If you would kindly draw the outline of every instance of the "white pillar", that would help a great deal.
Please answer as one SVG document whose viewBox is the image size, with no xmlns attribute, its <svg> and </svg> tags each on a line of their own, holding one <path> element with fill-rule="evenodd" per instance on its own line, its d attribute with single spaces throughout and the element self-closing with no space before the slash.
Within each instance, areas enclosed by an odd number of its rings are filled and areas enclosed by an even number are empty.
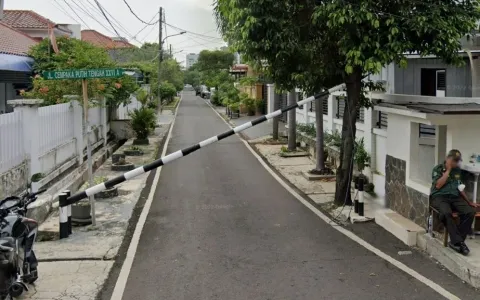
<svg viewBox="0 0 480 300">
<path fill-rule="evenodd" d="M 373 134 L 373 130 L 375 122 L 374 119 L 373 108 L 362 108 L 364 111 L 364 143 L 365 149 L 370 155 L 370 161 L 369 166 L 371 166 L 367 169 L 369 172 L 369 177 L 372 182 L 373 179 L 373 172 L 376 167 L 376 163 L 375 158 L 376 160 L 375 138 Z"/>
<path fill-rule="evenodd" d="M 275 85 L 273 84 L 267 84 L 267 113 L 272 113 L 274 110 L 275 92 Z M 268 122 L 272 122 L 272 119 L 269 119 Z"/>
<path fill-rule="evenodd" d="M 102 129 L 102 135 L 104 139 L 103 147 L 104 145 L 104 148 L 107 144 L 107 110 L 106 101 L 104 97 L 103 100 L 100 101 L 100 114 L 101 114 L 100 118 Z"/>
<path fill-rule="evenodd" d="M 20 138 L 24 138 L 24 146 L 26 157 L 29 161 L 29 182 L 34 174 L 42 173 L 40 161 L 40 149 L 39 122 L 39 116 L 38 111 L 39 107 L 44 101 L 40 99 L 22 99 L 20 100 L 10 100 L 6 102 L 13 107 L 15 112 L 16 111 L 20 112 L 22 116 L 23 134 Z"/>
<path fill-rule="evenodd" d="M 83 163 L 83 151 L 85 147 L 84 143 L 83 128 L 83 108 L 80 102 L 80 96 L 67 96 L 71 101 L 73 108 L 73 114 L 74 132 L 74 136 L 76 140 L 76 151 L 78 163 L 81 164 Z"/>
<path fill-rule="evenodd" d="M 309 103 L 305 104 L 304 104 L 303 108 L 303 112 L 305 121 L 305 124 L 309 124 L 310 122 L 310 120 L 308 112 L 308 106 L 311 104 Z"/>
<path fill-rule="evenodd" d="M 435 147 L 435 165 L 439 164 L 443 162 L 446 156 L 447 152 L 447 127 L 446 125 L 442 125 L 440 126 L 436 126 Z"/>
<path fill-rule="evenodd" d="M 334 127 L 334 123 L 333 121 L 335 116 L 334 116 L 336 109 L 336 100 L 335 96 L 331 95 L 329 95 L 328 100 L 328 113 L 327 126 L 323 129 L 329 132 L 333 132 Z"/>
</svg>

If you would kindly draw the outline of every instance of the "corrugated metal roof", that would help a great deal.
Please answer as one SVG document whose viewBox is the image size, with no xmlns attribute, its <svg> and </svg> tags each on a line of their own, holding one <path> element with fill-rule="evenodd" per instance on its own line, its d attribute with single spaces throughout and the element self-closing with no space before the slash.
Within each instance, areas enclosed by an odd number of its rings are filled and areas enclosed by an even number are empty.
<svg viewBox="0 0 480 300">
<path fill-rule="evenodd" d="M 480 104 L 473 103 L 457 104 L 435 104 L 427 103 L 405 104 L 396 103 L 380 102 L 376 106 L 391 108 L 399 109 L 412 110 L 424 113 L 431 114 L 453 115 L 468 114 L 480 114 Z"/>
<path fill-rule="evenodd" d="M 424 113 L 443 114 L 480 114 L 480 104 L 472 103 L 468 103 L 464 104 L 410 104 L 405 106 L 410 109 L 414 109 Z"/>
</svg>

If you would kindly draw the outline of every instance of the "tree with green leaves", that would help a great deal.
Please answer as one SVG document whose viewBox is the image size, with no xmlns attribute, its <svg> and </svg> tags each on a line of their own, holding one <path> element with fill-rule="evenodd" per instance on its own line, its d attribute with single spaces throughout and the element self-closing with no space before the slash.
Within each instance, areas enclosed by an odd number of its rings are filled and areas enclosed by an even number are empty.
<svg viewBox="0 0 480 300">
<path fill-rule="evenodd" d="M 248 1 L 226 0 L 217 0 L 215 6 L 218 23 L 223 34 L 236 50 L 256 61 L 266 61 L 266 71 L 279 87 L 288 90 L 297 86 L 308 92 L 314 93 L 339 83 L 339 77 L 346 83 L 348 96 L 343 117 L 342 138 L 340 165 L 337 171 L 337 179 L 335 200 L 336 204 L 351 203 L 350 188 L 353 164 L 357 111 L 359 107 L 371 105 L 365 96 L 365 90 L 375 88 L 374 84 L 364 79 L 368 74 L 378 73 L 382 67 L 394 62 L 402 66 L 406 66 L 406 54 L 414 52 L 422 55 L 435 55 L 448 63 L 457 64 L 465 63 L 457 54 L 461 48 L 460 39 L 476 28 L 476 22 L 480 17 L 478 0 L 455 1 L 419 0 L 392 1 L 388 0 L 328 0 L 274 1 L 256 0 Z"/>
<path fill-rule="evenodd" d="M 38 74 L 33 78 L 33 90 L 21 93 L 26 97 L 32 97 L 39 98 L 44 100 L 44 105 L 51 105 L 68 101 L 62 96 L 66 95 L 81 94 L 81 80 L 71 80 L 51 81 L 43 79 L 40 75 L 43 71 L 54 70 L 111 68 L 116 66 L 104 49 L 95 46 L 81 40 L 64 37 L 59 37 L 56 42 L 60 51 L 57 55 L 53 50 L 49 40 L 45 39 L 30 49 L 29 54 L 34 60 L 34 72 Z M 125 103 L 129 101 L 130 96 L 137 88 L 135 80 L 129 76 L 126 75 L 120 78 L 106 79 L 88 79 L 88 85 L 89 95 L 93 98 L 106 97 L 108 105 L 116 107 L 121 103 Z"/>
</svg>

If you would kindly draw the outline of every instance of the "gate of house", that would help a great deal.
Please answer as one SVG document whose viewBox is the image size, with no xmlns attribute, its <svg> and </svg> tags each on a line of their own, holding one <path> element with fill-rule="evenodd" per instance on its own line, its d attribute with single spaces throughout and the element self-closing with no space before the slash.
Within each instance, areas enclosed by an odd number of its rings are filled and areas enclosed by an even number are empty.
<svg viewBox="0 0 480 300">
<path fill-rule="evenodd" d="M 283 108 L 287 107 L 287 94 L 285 93 L 281 94 L 280 94 L 278 98 L 280 102 L 279 105 L 279 109 L 283 109 Z M 284 113 L 280 115 L 279 120 L 283 122 L 287 122 L 287 112 L 284 112 Z"/>
<path fill-rule="evenodd" d="M 267 114 L 268 112 L 268 89 L 266 84 L 263 84 L 262 87 L 262 91 L 263 109 L 263 114 Z"/>
</svg>

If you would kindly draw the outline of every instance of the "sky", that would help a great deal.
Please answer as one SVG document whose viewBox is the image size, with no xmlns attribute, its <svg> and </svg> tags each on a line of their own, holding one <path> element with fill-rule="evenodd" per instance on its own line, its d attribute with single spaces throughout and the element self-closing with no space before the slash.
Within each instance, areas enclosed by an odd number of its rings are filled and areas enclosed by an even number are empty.
<svg viewBox="0 0 480 300">
<path fill-rule="evenodd" d="M 162 6 L 165 11 L 165 20 L 167 24 L 186 30 L 186 34 L 171 37 L 166 40 L 166 48 L 171 44 L 175 58 L 184 65 L 186 54 L 191 53 L 197 53 L 205 49 L 216 49 L 225 45 L 216 29 L 216 24 L 212 12 L 212 6 L 213 0 L 125 0 L 140 18 L 149 23 Z M 5 9 L 13 9 L 32 10 L 56 23 L 81 24 L 83 29 L 94 29 L 108 36 L 118 36 L 98 10 L 93 9 L 94 0 L 5 0 Z M 108 11 L 107 15 L 120 35 L 126 38 L 135 45 L 139 45 L 144 42 L 158 42 L 159 31 L 158 24 L 154 26 L 148 26 L 137 35 L 137 33 L 146 26 L 132 14 L 123 0 L 96 0 Z M 181 30 L 166 25 L 163 30 L 163 37 L 179 33 Z M 154 20 L 158 20 L 158 14 Z"/>
</svg>

